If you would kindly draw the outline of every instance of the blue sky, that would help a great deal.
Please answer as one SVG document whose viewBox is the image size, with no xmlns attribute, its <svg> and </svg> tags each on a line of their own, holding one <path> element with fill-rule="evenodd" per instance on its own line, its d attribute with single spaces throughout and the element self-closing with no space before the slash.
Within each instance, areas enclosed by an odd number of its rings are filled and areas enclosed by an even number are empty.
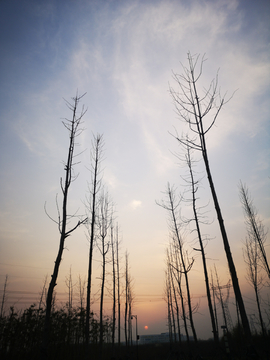
<svg viewBox="0 0 270 360">
<path fill-rule="evenodd" d="M 0 1 L 0 119 L 1 123 L 0 142 L 0 204 L 0 280 L 2 285 L 6 273 L 10 276 L 10 290 L 40 291 L 44 276 L 51 273 L 59 241 L 57 230 L 44 213 L 45 201 L 50 214 L 55 214 L 55 195 L 60 192 L 59 179 L 63 174 L 62 162 L 66 157 L 68 138 L 60 120 L 70 115 L 63 98 L 69 100 L 78 90 L 80 94 L 87 92 L 82 101 L 88 109 L 84 119 L 85 130 L 80 139 L 81 163 L 78 167 L 79 178 L 73 185 L 70 197 L 70 211 L 84 211 L 83 203 L 89 174 L 86 169 L 89 164 L 89 152 L 92 134 L 103 133 L 105 144 L 104 180 L 114 201 L 123 239 L 122 250 L 128 249 L 137 300 L 136 310 L 143 326 L 148 322 L 150 332 L 165 331 L 166 304 L 162 300 L 164 284 L 164 257 L 168 236 L 166 214 L 154 202 L 162 198 L 167 182 L 174 184 L 182 191 L 181 175 L 186 172 L 172 153 L 181 151 L 177 143 L 169 133 L 186 131 L 177 117 L 168 89 L 176 86 L 172 78 L 172 71 L 181 73 L 181 63 L 187 65 L 187 52 L 205 54 L 207 59 L 203 74 L 203 85 L 207 86 L 219 69 L 219 82 L 222 93 L 228 92 L 228 96 L 237 90 L 230 102 L 223 109 L 207 139 L 210 162 L 241 283 L 246 292 L 251 291 L 245 284 L 245 265 L 242 258 L 242 243 L 245 237 L 244 219 L 238 195 L 238 184 L 240 179 L 248 186 L 260 215 L 268 229 L 270 224 L 269 203 L 269 40 L 270 6 L 267 1 L 73 1 Z M 74 277 L 86 274 L 88 245 L 82 229 L 68 239 L 58 283 L 60 294 L 65 292 L 64 280 L 71 264 Z M 225 283 L 228 279 L 228 270 L 216 221 L 204 231 L 212 238 L 207 247 L 211 267 L 216 262 Z M 194 295 L 199 297 L 203 314 L 203 282 L 200 276 L 201 264 L 198 258 L 192 281 Z M 203 179 L 200 200 L 202 205 L 209 202 L 209 220 L 215 220 L 207 182 Z M 203 323 L 204 315 L 197 315 L 197 323 Z M 18 306 L 23 303 L 24 297 L 16 300 Z M 187 246 L 194 239 L 187 235 Z M 100 270 L 97 262 L 95 270 L 98 275 Z M 162 314 L 157 322 L 157 313 Z M 198 170 L 204 170 L 200 163 Z"/>
</svg>

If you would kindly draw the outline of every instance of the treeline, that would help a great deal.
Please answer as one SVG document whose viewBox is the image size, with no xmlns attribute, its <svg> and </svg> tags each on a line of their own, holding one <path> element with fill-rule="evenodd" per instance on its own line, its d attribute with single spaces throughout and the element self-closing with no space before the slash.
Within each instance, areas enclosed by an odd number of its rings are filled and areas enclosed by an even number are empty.
<svg viewBox="0 0 270 360">
<path fill-rule="evenodd" d="M 270 305 L 269 298 L 264 300 L 267 306 L 262 309 L 262 302 L 261 291 L 270 287 L 270 271 L 265 249 L 267 233 L 256 209 L 247 187 L 240 181 L 239 188 L 240 200 L 243 207 L 247 232 L 246 239 L 243 246 L 244 260 L 246 264 L 246 279 L 253 288 L 256 301 L 256 317 L 258 325 L 254 332 L 254 323 L 250 324 L 238 279 L 237 271 L 231 250 L 224 219 L 209 161 L 207 145 L 207 138 L 223 106 L 230 100 L 221 95 L 218 85 L 218 75 L 206 88 L 200 83 L 205 59 L 188 53 L 188 66 L 183 66 L 183 74 L 173 74 L 177 89 L 170 87 L 170 93 L 174 102 L 177 114 L 187 128 L 186 135 L 183 130 L 181 136 L 177 134 L 173 136 L 180 146 L 180 152 L 176 155 L 179 162 L 186 171 L 181 180 L 182 184 L 180 192 L 175 185 L 168 184 L 165 193 L 165 198 L 158 203 L 168 214 L 168 224 L 170 235 L 170 240 L 166 255 L 166 262 L 165 295 L 168 312 L 168 324 L 171 341 L 181 343 L 181 333 L 185 334 L 190 354 L 194 349 L 194 343 L 198 344 L 198 339 L 194 314 L 198 309 L 198 304 L 194 303 L 192 296 L 191 277 L 195 262 L 200 261 L 205 285 L 205 289 L 215 349 L 220 348 L 220 338 L 227 338 L 227 353 L 233 345 L 228 340 L 234 331 L 242 335 L 241 346 L 245 354 L 253 354 L 253 335 L 258 334 L 264 338 L 266 343 L 270 328 Z M 211 227 L 208 218 L 208 204 L 202 204 L 200 199 L 201 181 L 205 177 L 209 186 L 209 195 L 212 199 L 228 265 L 230 274 L 227 284 L 220 284 L 218 269 L 209 267 L 206 252 L 206 247 L 210 238 L 209 231 Z M 233 324 L 230 314 L 228 303 L 230 287 L 234 292 L 237 316 L 237 321 Z M 199 161 L 203 164 L 204 171 L 198 174 L 195 167 Z M 218 304 L 221 312 L 222 319 L 219 323 L 217 312 Z M 191 246 L 187 240 L 188 236 L 193 238 Z M 207 235 L 203 232 L 208 224 Z"/>
<path fill-rule="evenodd" d="M 45 306 L 40 307 L 34 304 L 23 311 L 16 311 L 13 306 L 9 310 L 8 314 L 0 318 L 0 355 L 1 359 L 37 359 L 40 355 L 40 345 L 42 340 L 45 317 Z M 64 306 L 60 307 L 54 305 L 51 313 L 50 332 L 50 342 L 49 351 L 51 359 L 67 358 L 68 359 L 74 358 L 78 359 L 84 355 L 86 308 L 80 306 L 70 307 L 68 303 Z M 94 352 L 99 342 L 100 326 L 98 319 L 91 312 L 90 317 L 90 328 L 89 337 Z M 102 325 L 104 342 L 110 344 L 110 349 L 113 353 L 112 344 L 112 319 L 104 315 Z"/>
</svg>

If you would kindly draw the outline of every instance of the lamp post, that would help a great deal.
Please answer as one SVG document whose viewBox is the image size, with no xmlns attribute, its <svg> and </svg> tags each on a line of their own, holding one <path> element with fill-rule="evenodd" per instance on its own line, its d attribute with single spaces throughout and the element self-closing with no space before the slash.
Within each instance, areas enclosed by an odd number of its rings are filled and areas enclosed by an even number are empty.
<svg viewBox="0 0 270 360">
<path fill-rule="evenodd" d="M 136 347 L 137 351 L 136 349 L 137 355 L 137 360 L 138 360 L 138 337 L 139 339 L 138 334 L 137 319 L 137 315 L 131 315 L 131 321 L 134 317 L 136 320 Z"/>
</svg>

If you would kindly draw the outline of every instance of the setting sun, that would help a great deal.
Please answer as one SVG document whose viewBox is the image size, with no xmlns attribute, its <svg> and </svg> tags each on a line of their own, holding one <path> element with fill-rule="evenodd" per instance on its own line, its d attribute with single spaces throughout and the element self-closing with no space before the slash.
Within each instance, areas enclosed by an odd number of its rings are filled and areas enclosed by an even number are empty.
<svg viewBox="0 0 270 360">
<path fill-rule="evenodd" d="M 148 328 L 147 324 L 144 328 L 146 331 Z"/>
</svg>

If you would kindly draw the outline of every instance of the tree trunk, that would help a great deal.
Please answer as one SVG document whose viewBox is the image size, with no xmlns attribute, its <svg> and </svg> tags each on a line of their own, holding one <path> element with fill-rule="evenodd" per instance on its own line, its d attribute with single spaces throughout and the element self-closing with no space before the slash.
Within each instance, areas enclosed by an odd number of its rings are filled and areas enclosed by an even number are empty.
<svg viewBox="0 0 270 360">
<path fill-rule="evenodd" d="M 94 164 L 93 167 L 92 189 L 90 193 L 91 198 L 89 201 L 89 209 L 91 213 L 91 225 L 89 237 L 90 242 L 89 253 L 88 274 L 87 285 L 86 308 L 85 338 L 86 350 L 86 359 L 88 356 L 88 350 L 90 327 L 90 309 L 91 295 L 92 273 L 92 265 L 94 242 L 95 235 L 96 215 L 96 204 L 97 194 L 100 188 L 100 181 L 98 180 L 99 168 L 101 157 L 103 143 L 102 136 L 98 134 L 94 139 L 93 146 L 93 160 Z"/>
<path fill-rule="evenodd" d="M 207 295 L 208 305 L 210 316 L 212 326 L 212 330 L 215 342 L 217 343 L 219 342 L 218 335 L 215 322 L 215 318 L 211 299 L 211 295 L 209 281 L 205 254 L 202 237 L 200 229 L 199 220 L 196 207 L 196 194 L 195 183 L 193 173 L 191 159 L 190 154 L 190 150 L 191 149 L 187 148 L 187 163 L 189 168 L 191 183 L 192 201 L 192 205 L 195 223 L 200 246 L 200 249 L 202 258 L 204 275 L 205 279 L 206 291 Z"/>
</svg>

